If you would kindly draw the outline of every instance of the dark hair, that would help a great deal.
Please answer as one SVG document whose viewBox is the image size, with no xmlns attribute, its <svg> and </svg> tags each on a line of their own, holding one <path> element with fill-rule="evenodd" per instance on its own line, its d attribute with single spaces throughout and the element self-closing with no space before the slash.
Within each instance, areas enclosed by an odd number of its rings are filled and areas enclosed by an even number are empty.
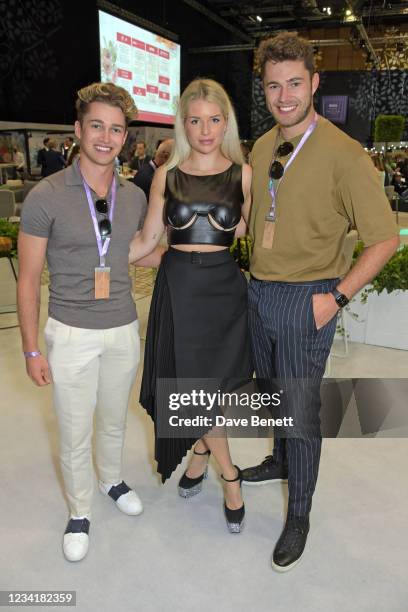
<svg viewBox="0 0 408 612">
<path fill-rule="evenodd" d="M 50 138 L 48 137 L 47 137 L 43 139 L 43 144 L 46 145 L 47 145 L 48 141 L 49 143 Z"/>
<path fill-rule="evenodd" d="M 137 140 L 136 145 L 137 146 L 139 144 L 143 144 L 146 149 L 146 142 L 143 140 Z"/>
<path fill-rule="evenodd" d="M 77 117 L 79 122 L 82 123 L 83 117 L 87 113 L 89 104 L 93 102 L 102 102 L 121 109 L 125 117 L 126 126 L 128 126 L 129 122 L 137 117 L 137 108 L 131 96 L 124 88 L 117 86 L 112 83 L 105 83 L 97 82 L 83 88 L 77 92 L 78 98 L 76 102 Z"/>
<path fill-rule="evenodd" d="M 262 79 L 264 76 L 266 63 L 269 61 L 277 62 L 302 60 L 306 68 L 312 77 L 316 70 L 315 65 L 313 49 L 312 45 L 305 39 L 298 36 L 297 34 L 289 32 L 282 32 L 274 37 L 262 41 L 258 49 L 258 56 Z"/>
</svg>

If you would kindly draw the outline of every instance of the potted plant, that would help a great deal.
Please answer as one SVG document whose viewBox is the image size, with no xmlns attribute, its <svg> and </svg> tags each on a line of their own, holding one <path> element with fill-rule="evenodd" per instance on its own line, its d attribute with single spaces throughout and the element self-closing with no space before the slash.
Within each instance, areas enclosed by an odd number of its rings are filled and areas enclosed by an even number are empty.
<svg viewBox="0 0 408 612">
<path fill-rule="evenodd" d="M 408 350 L 408 244 L 398 250 L 376 277 L 353 298 L 346 314 L 346 332 L 350 340 L 370 344 Z M 358 243 L 354 251 L 353 262 L 357 259 L 363 248 L 362 243 Z"/>
</svg>

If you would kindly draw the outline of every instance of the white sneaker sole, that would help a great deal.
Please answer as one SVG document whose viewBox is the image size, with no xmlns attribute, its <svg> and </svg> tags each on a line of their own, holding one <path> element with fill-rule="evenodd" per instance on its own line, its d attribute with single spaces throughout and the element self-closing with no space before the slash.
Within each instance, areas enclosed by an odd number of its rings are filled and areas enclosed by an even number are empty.
<svg viewBox="0 0 408 612">
<path fill-rule="evenodd" d="M 281 566 L 274 563 L 273 559 L 272 557 L 271 563 L 272 569 L 277 572 L 280 573 L 284 573 L 289 571 L 295 567 L 300 561 L 302 558 L 304 553 L 302 553 L 302 555 L 295 561 L 291 564 L 287 566 Z"/>
<path fill-rule="evenodd" d="M 289 479 L 269 479 L 263 481 L 255 482 L 243 480 L 242 483 L 243 484 L 247 486 L 260 486 L 268 484 L 282 483 L 280 482 L 287 483 Z"/>
</svg>

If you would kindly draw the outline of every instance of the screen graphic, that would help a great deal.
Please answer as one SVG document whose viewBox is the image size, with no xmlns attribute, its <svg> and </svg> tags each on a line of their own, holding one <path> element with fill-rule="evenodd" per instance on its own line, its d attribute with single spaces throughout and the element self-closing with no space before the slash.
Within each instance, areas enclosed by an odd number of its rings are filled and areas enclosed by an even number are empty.
<svg viewBox="0 0 408 612">
<path fill-rule="evenodd" d="M 138 120 L 158 123 L 173 124 L 180 93 L 180 45 L 130 23 L 99 10 L 100 63 L 101 69 L 101 82 L 112 82 L 126 89 L 132 96 L 139 111 Z"/>
</svg>

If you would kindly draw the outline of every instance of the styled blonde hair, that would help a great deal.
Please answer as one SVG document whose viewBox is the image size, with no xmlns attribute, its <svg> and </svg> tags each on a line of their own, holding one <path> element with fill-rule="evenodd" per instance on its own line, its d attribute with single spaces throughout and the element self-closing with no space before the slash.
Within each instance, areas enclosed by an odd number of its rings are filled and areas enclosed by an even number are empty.
<svg viewBox="0 0 408 612">
<path fill-rule="evenodd" d="M 83 117 L 88 111 L 89 105 L 93 102 L 102 102 L 114 107 L 119 108 L 125 116 L 126 128 L 131 120 L 136 119 L 138 112 L 137 108 L 130 94 L 123 88 L 112 83 L 107 83 L 97 82 L 80 89 L 77 93 L 78 97 L 76 103 L 77 119 L 82 124 Z"/>
<path fill-rule="evenodd" d="M 168 170 L 183 163 L 191 154 L 191 147 L 186 136 L 184 124 L 188 114 L 188 107 L 191 102 L 197 100 L 204 100 L 218 105 L 224 118 L 228 122 L 221 147 L 221 151 L 224 156 L 233 162 L 241 165 L 245 162 L 241 150 L 236 117 L 231 102 L 228 95 L 222 86 L 214 80 L 198 78 L 192 81 L 183 92 L 180 99 L 176 115 L 174 128 L 175 136 L 175 143 L 172 155 L 166 165 Z"/>
</svg>

